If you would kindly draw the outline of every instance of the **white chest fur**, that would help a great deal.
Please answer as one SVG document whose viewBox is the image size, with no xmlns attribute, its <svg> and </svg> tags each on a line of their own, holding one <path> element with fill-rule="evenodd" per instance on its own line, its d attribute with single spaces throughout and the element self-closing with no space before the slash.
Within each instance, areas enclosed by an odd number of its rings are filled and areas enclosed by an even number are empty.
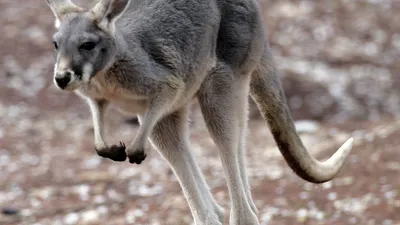
<svg viewBox="0 0 400 225">
<path fill-rule="evenodd" d="M 135 95 L 133 91 L 130 91 L 123 88 L 115 81 L 108 79 L 104 79 L 104 74 L 99 74 L 94 77 L 88 83 L 84 85 L 76 91 L 77 94 L 83 96 L 87 98 L 96 99 L 104 99 L 108 101 L 118 109 L 124 113 L 129 114 L 142 114 L 146 112 L 148 108 L 148 100 L 140 96 Z"/>
</svg>

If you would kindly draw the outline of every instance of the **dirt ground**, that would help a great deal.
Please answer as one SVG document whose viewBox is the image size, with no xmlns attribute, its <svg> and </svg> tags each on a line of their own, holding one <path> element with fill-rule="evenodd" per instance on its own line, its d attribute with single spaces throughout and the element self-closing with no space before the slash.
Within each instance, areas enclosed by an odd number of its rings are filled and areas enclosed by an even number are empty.
<svg viewBox="0 0 400 225">
<path fill-rule="evenodd" d="M 266 125 L 252 108 L 252 118 L 249 123 L 247 167 L 261 224 L 335 224 L 391 225 L 400 224 L 400 106 L 399 94 L 400 68 L 398 61 L 400 57 L 400 2 L 395 0 L 369 1 L 365 0 L 355 1 L 340 0 L 336 1 L 264 0 L 262 4 L 271 44 L 282 74 L 283 84 L 303 142 L 317 159 L 326 159 L 350 136 L 355 137 L 355 146 L 341 173 L 332 181 L 319 185 L 310 184 L 297 177 L 285 163 L 274 142 Z M 140 166 L 114 162 L 98 157 L 93 148 L 93 133 L 89 110 L 83 101 L 74 95 L 57 90 L 51 81 L 54 59 L 51 40 L 53 30 L 53 16 L 43 0 L 30 0 L 21 5 L 20 1 L 0 0 L 0 19 L 4 22 L 0 29 L 0 207 L 0 225 L 97 224 L 117 225 L 122 224 L 183 225 L 192 223 L 192 218 L 177 181 L 165 161 L 154 149 Z M 229 215 L 229 198 L 217 150 L 208 134 L 198 107 L 194 104 L 192 112 L 191 136 L 193 152 L 218 203 L 225 207 L 227 220 Z M 137 125 L 127 122 L 127 118 L 112 109 L 107 116 L 107 131 L 109 143 L 128 142 L 136 133 Z"/>
</svg>

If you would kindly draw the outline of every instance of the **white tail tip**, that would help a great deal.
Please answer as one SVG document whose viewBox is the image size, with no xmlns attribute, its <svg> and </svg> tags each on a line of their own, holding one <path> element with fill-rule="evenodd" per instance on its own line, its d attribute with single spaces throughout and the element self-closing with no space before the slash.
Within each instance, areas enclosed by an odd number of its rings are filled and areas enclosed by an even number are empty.
<svg viewBox="0 0 400 225">
<path fill-rule="evenodd" d="M 348 139 L 341 147 L 341 149 L 346 150 L 348 151 L 352 149 L 354 140 L 354 138 L 352 137 Z"/>
</svg>

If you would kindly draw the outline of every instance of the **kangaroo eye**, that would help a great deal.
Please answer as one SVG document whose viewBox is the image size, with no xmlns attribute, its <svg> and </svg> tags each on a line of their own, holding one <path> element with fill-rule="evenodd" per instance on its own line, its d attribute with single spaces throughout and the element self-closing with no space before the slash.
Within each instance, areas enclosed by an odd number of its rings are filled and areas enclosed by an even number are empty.
<svg viewBox="0 0 400 225">
<path fill-rule="evenodd" d="M 96 44 L 93 42 L 85 42 L 87 43 L 83 43 L 80 47 L 80 49 L 87 50 L 93 50 L 95 48 Z"/>
<path fill-rule="evenodd" d="M 58 49 L 58 45 L 56 41 L 53 41 L 53 44 L 56 51 Z"/>
</svg>

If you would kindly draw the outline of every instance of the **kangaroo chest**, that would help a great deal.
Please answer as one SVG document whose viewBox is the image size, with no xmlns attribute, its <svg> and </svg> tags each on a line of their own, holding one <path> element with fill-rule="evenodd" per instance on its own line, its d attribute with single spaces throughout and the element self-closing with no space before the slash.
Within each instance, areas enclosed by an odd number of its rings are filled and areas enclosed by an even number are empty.
<svg viewBox="0 0 400 225">
<path fill-rule="evenodd" d="M 116 80 L 110 79 L 105 79 L 105 77 L 102 73 L 92 78 L 89 83 L 86 84 L 78 90 L 78 94 L 83 95 L 89 98 L 94 99 L 105 99 L 110 103 L 115 106 L 122 112 L 126 114 L 142 114 L 146 112 L 148 108 L 148 102 L 147 98 L 135 94 L 134 90 L 128 90 L 122 87 L 120 83 Z"/>
</svg>

